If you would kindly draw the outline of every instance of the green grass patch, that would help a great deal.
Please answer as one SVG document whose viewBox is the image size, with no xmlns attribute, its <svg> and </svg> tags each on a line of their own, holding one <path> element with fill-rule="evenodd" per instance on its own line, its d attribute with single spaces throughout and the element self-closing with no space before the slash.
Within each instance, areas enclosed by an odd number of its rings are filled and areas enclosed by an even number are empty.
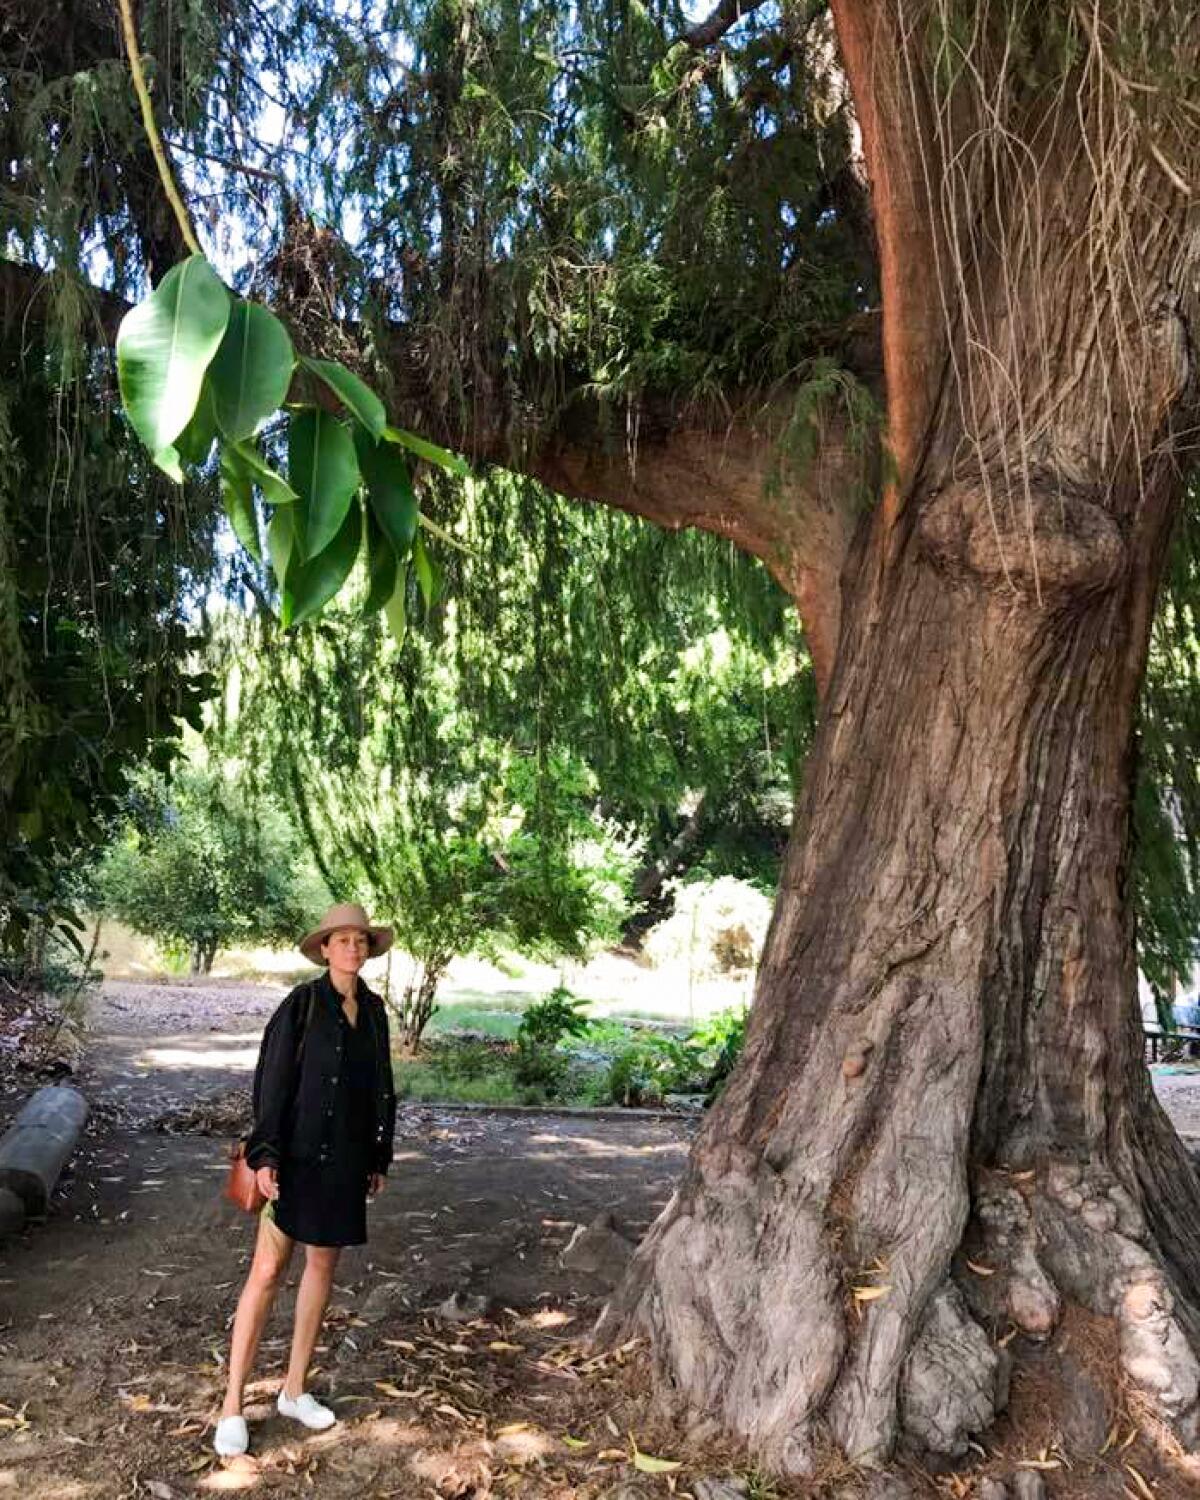
<svg viewBox="0 0 1200 1500">
<path fill-rule="evenodd" d="M 429 1024 L 428 1031 L 432 1034 L 442 1035 L 455 1032 L 470 1031 L 507 1040 L 515 1039 L 521 1020 L 520 1009 L 514 1009 L 511 1000 L 492 1004 L 471 999 L 440 1003 Z"/>
<path fill-rule="evenodd" d="M 538 1104 L 545 1102 L 539 1091 L 519 1088 L 510 1074 L 496 1072 L 473 1078 L 456 1075 L 435 1063 L 415 1060 L 398 1062 L 395 1067 L 397 1097 L 411 1102 L 491 1104 L 495 1105 Z"/>
</svg>

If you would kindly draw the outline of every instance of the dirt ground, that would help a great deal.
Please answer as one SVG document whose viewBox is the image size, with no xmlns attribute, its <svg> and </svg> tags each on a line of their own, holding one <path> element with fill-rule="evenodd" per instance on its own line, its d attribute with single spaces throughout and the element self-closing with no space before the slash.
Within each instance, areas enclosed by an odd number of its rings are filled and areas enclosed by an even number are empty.
<svg viewBox="0 0 1200 1500">
<path fill-rule="evenodd" d="M 479 1114 L 425 1106 L 400 1107 L 395 1162 L 386 1190 L 370 1210 L 370 1245 L 344 1252 L 312 1384 L 341 1418 L 328 1433 L 312 1434 L 276 1415 L 273 1402 L 284 1368 L 298 1260 L 266 1334 L 248 1403 L 252 1455 L 226 1463 L 211 1453 L 230 1321 L 249 1256 L 254 1225 L 219 1198 L 226 1142 L 238 1126 L 263 1024 L 281 997 L 279 987 L 210 983 L 107 983 L 91 1007 L 92 1042 L 76 1082 L 93 1103 L 83 1145 L 64 1175 L 46 1221 L 0 1247 L 0 1494 L 48 1500 L 155 1500 L 238 1491 L 341 1499 L 520 1496 L 537 1500 L 589 1500 L 628 1480 L 645 1487 L 627 1494 L 684 1495 L 696 1474 L 720 1472 L 710 1454 L 700 1468 L 646 1412 L 640 1349 L 591 1360 L 582 1342 L 603 1299 L 603 1282 L 562 1268 L 557 1257 L 576 1226 L 611 1208 L 627 1235 L 636 1238 L 664 1203 L 684 1162 L 691 1125 L 682 1120 Z M 1199 1074 L 1166 1090 L 1190 1124 L 1200 1118 Z M 634 1442 L 642 1451 L 686 1460 L 678 1474 L 641 1475 L 634 1466 Z M 953 1476 L 921 1482 L 921 1493 L 966 1495 Z M 472 1301 L 455 1322 L 438 1310 L 454 1294 Z M 18 1104 L 18 1090 L 0 1096 L 0 1129 Z M 1122 1494 L 1098 1482 L 1071 1494 Z"/>
<path fill-rule="evenodd" d="M 484 1471 L 494 1471 L 496 1492 L 586 1495 L 589 1465 L 609 1479 L 620 1462 L 593 1458 L 602 1448 L 630 1450 L 623 1425 L 573 1449 L 549 1420 L 570 1388 L 607 1380 L 604 1365 L 585 1372 L 575 1346 L 598 1308 L 603 1286 L 559 1267 L 557 1256 L 577 1224 L 613 1208 L 627 1233 L 638 1236 L 666 1198 L 687 1152 L 685 1125 L 647 1120 L 485 1115 L 402 1105 L 389 1185 L 370 1210 L 370 1244 L 344 1253 L 312 1387 L 330 1398 L 341 1419 L 329 1433 L 314 1435 L 274 1414 L 273 1398 L 284 1368 L 299 1253 L 264 1340 L 249 1405 L 253 1456 L 225 1464 L 210 1453 L 211 1427 L 219 1407 L 227 1331 L 251 1248 L 254 1224 L 219 1198 L 226 1140 L 222 1111 L 194 1106 L 248 1086 L 262 1026 L 280 997 L 278 989 L 238 985 L 108 984 L 92 1009 L 93 1043 L 78 1082 L 94 1103 L 83 1145 L 61 1181 L 48 1220 L 0 1247 L 0 1492 L 57 1500 L 238 1491 L 353 1497 L 479 1493 Z M 444 1322 L 434 1310 L 454 1293 L 481 1299 L 486 1312 L 465 1322 Z M 215 1135 L 163 1132 L 189 1112 L 218 1127 Z M 531 1464 L 539 1476 L 534 1490 L 521 1478 Z"/>
</svg>

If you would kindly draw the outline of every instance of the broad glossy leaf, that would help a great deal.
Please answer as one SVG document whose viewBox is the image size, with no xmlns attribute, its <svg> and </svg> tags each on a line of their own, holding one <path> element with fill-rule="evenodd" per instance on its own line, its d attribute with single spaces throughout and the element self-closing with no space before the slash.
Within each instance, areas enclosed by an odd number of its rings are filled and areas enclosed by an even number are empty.
<svg viewBox="0 0 1200 1500">
<path fill-rule="evenodd" d="M 208 381 L 213 391 L 217 423 L 225 437 L 236 441 L 251 437 L 266 419 L 283 404 L 291 381 L 295 358 L 290 338 L 282 323 L 264 306 L 239 300 L 233 306 L 225 333 L 209 369 Z"/>
<path fill-rule="evenodd" d="M 272 516 L 267 529 L 267 547 L 272 569 L 275 575 L 281 598 L 281 619 L 285 627 L 291 621 L 292 603 L 287 581 L 293 557 L 298 552 L 297 541 L 297 507 L 278 508 Z"/>
<path fill-rule="evenodd" d="M 407 448 L 425 460 L 451 472 L 464 477 L 469 476 L 471 472 L 470 465 L 461 457 L 416 435 L 399 428 L 389 426 L 384 429 L 383 436 L 387 441 Z"/>
<path fill-rule="evenodd" d="M 181 463 L 181 455 L 175 446 L 169 444 L 152 455 L 154 463 L 171 478 L 182 485 L 184 478 Z"/>
<path fill-rule="evenodd" d="M 407 631 L 407 598 L 408 564 L 403 562 L 398 568 L 395 588 L 384 608 L 390 631 L 397 644 L 403 645 Z"/>
<path fill-rule="evenodd" d="M 202 255 L 195 255 L 169 271 L 154 293 L 124 316 L 117 337 L 118 378 L 123 405 L 131 425 L 153 455 L 161 454 L 185 430 L 195 411 L 205 373 L 223 337 L 230 315 L 230 294 Z"/>
<path fill-rule="evenodd" d="M 412 547 L 418 523 L 419 509 L 407 461 L 404 455 L 385 442 L 375 443 L 365 430 L 360 427 L 355 430 L 354 439 L 360 470 L 367 489 L 370 507 L 398 556 L 406 556 Z"/>
<path fill-rule="evenodd" d="M 195 410 L 188 425 L 176 440 L 174 446 L 180 458 L 185 462 L 198 466 L 202 465 L 207 459 L 216 436 L 216 420 L 210 385 L 207 376 L 202 385 Z"/>
<path fill-rule="evenodd" d="M 361 479 L 353 441 L 345 426 L 330 414 L 315 408 L 306 408 L 292 415 L 289 432 L 289 479 L 297 491 L 307 501 L 305 551 L 307 556 L 315 556 L 326 548 L 340 532 Z"/>
<path fill-rule="evenodd" d="M 220 464 L 222 501 L 237 538 L 256 560 L 262 561 L 261 543 L 253 496 L 253 478 L 233 446 L 229 445 L 223 447 Z"/>
<path fill-rule="evenodd" d="M 376 439 L 381 437 L 387 424 L 385 407 L 379 397 L 356 375 L 340 363 L 306 357 L 302 357 L 302 364 L 325 384 Z"/>
<path fill-rule="evenodd" d="M 369 568 L 369 589 L 364 608 L 366 613 L 373 614 L 387 604 L 395 590 L 397 571 L 397 558 L 396 553 L 380 527 L 369 506 L 366 512 L 366 533 Z"/>
<path fill-rule="evenodd" d="M 288 591 L 291 595 L 292 609 L 289 624 L 298 624 L 314 615 L 336 595 L 352 571 L 359 552 L 362 538 L 362 515 L 360 505 L 355 501 L 348 511 L 337 534 L 330 544 L 298 565 L 294 561 L 288 574 Z"/>
<path fill-rule="evenodd" d="M 419 532 L 413 540 L 412 559 L 418 585 L 427 608 L 431 608 L 440 595 L 442 582 L 441 570 L 426 549 L 423 538 Z"/>
<path fill-rule="evenodd" d="M 297 500 L 296 491 L 274 470 L 264 461 L 253 442 L 239 442 L 225 445 L 237 454 L 240 463 L 249 473 L 254 483 L 258 485 L 267 501 L 275 505 L 291 504 Z"/>
</svg>

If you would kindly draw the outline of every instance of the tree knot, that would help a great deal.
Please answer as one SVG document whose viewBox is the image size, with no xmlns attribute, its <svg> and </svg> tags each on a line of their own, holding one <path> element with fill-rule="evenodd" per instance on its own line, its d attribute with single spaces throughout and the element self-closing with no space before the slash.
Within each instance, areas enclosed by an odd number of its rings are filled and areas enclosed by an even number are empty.
<svg viewBox="0 0 1200 1500">
<path fill-rule="evenodd" d="M 919 535 L 926 552 L 941 566 L 953 572 L 972 574 L 989 587 L 1007 587 L 1033 600 L 1057 603 L 1069 596 L 1108 589 L 1116 583 L 1125 563 L 1126 547 L 1116 522 L 1094 497 L 1065 488 L 1050 475 L 1031 475 L 1025 484 L 956 481 L 933 494 L 920 516 Z"/>
</svg>

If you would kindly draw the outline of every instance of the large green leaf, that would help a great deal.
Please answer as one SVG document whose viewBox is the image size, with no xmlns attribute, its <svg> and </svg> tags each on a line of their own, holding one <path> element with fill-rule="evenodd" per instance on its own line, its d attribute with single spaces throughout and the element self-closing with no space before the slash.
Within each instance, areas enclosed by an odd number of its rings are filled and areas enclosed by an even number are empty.
<svg viewBox="0 0 1200 1500">
<path fill-rule="evenodd" d="M 222 448 L 220 466 L 222 500 L 236 536 L 256 560 L 262 561 L 261 543 L 253 496 L 253 476 L 232 444 Z"/>
<path fill-rule="evenodd" d="M 345 426 L 330 414 L 316 408 L 305 408 L 292 415 L 289 432 L 289 480 L 307 503 L 305 552 L 313 558 L 325 549 L 340 532 L 361 479 L 353 441 Z"/>
<path fill-rule="evenodd" d="M 441 447 L 402 429 L 390 426 L 384 429 L 382 436 L 386 441 L 405 447 L 427 461 L 458 475 L 465 477 L 470 475 L 471 469 L 465 459 Z"/>
<path fill-rule="evenodd" d="M 360 505 L 353 503 L 347 512 L 337 534 L 329 545 L 297 566 L 294 561 L 289 571 L 287 588 L 291 596 L 291 613 L 284 626 L 298 624 L 317 613 L 340 590 L 353 568 L 358 555 L 362 538 L 362 514 Z"/>
<path fill-rule="evenodd" d="M 223 434 L 232 441 L 252 437 L 264 420 L 283 404 L 291 381 L 295 358 L 290 338 L 282 323 L 265 307 L 239 300 L 232 308 L 225 334 L 209 369 L 209 381 L 213 389 L 217 421 Z"/>
<path fill-rule="evenodd" d="M 223 337 L 230 315 L 230 295 L 203 256 L 195 255 L 169 271 L 154 293 L 124 316 L 117 335 L 118 378 L 122 402 L 131 425 L 154 456 L 169 448 L 189 423 L 195 410 L 205 373 Z"/>
<path fill-rule="evenodd" d="M 296 493 L 282 476 L 267 465 L 251 441 L 224 445 L 237 454 L 241 464 L 249 473 L 254 482 L 258 485 L 267 501 L 276 505 L 290 504 L 298 499 Z"/>
<path fill-rule="evenodd" d="M 168 444 L 152 455 L 154 463 L 171 478 L 182 485 L 184 476 L 181 464 L 181 456 L 175 445 Z"/>
<path fill-rule="evenodd" d="M 442 570 L 428 552 L 422 536 L 419 532 L 413 540 L 412 551 L 412 560 L 417 582 L 427 609 L 431 607 L 441 595 L 443 585 Z"/>
<path fill-rule="evenodd" d="M 387 604 L 395 590 L 397 571 L 397 555 L 381 528 L 373 512 L 368 506 L 366 513 L 366 534 L 369 568 L 369 589 L 364 608 L 366 613 L 373 614 Z"/>
<path fill-rule="evenodd" d="M 203 382 L 194 413 L 188 425 L 176 440 L 174 447 L 181 460 L 200 467 L 207 459 L 216 436 L 216 419 L 210 385 L 207 378 Z"/>
<path fill-rule="evenodd" d="M 280 613 L 285 629 L 291 618 L 293 603 L 288 584 L 288 578 L 294 559 L 299 553 L 297 507 L 283 507 L 273 513 L 267 529 L 267 547 L 270 560 L 280 593 L 281 604 Z"/>
<path fill-rule="evenodd" d="M 354 439 L 360 470 L 367 489 L 371 509 L 398 556 L 406 556 L 411 549 L 418 525 L 419 509 L 407 461 L 404 455 L 386 442 L 374 442 L 366 431 L 356 427 Z"/>
<path fill-rule="evenodd" d="M 403 645 L 407 631 L 407 609 L 406 605 L 408 572 L 408 566 L 405 562 L 399 567 L 394 590 L 384 608 L 390 631 L 398 644 Z"/>
<path fill-rule="evenodd" d="M 387 424 L 385 407 L 379 397 L 356 375 L 340 363 L 302 356 L 302 364 L 325 384 L 376 439 L 382 436 Z"/>
</svg>

